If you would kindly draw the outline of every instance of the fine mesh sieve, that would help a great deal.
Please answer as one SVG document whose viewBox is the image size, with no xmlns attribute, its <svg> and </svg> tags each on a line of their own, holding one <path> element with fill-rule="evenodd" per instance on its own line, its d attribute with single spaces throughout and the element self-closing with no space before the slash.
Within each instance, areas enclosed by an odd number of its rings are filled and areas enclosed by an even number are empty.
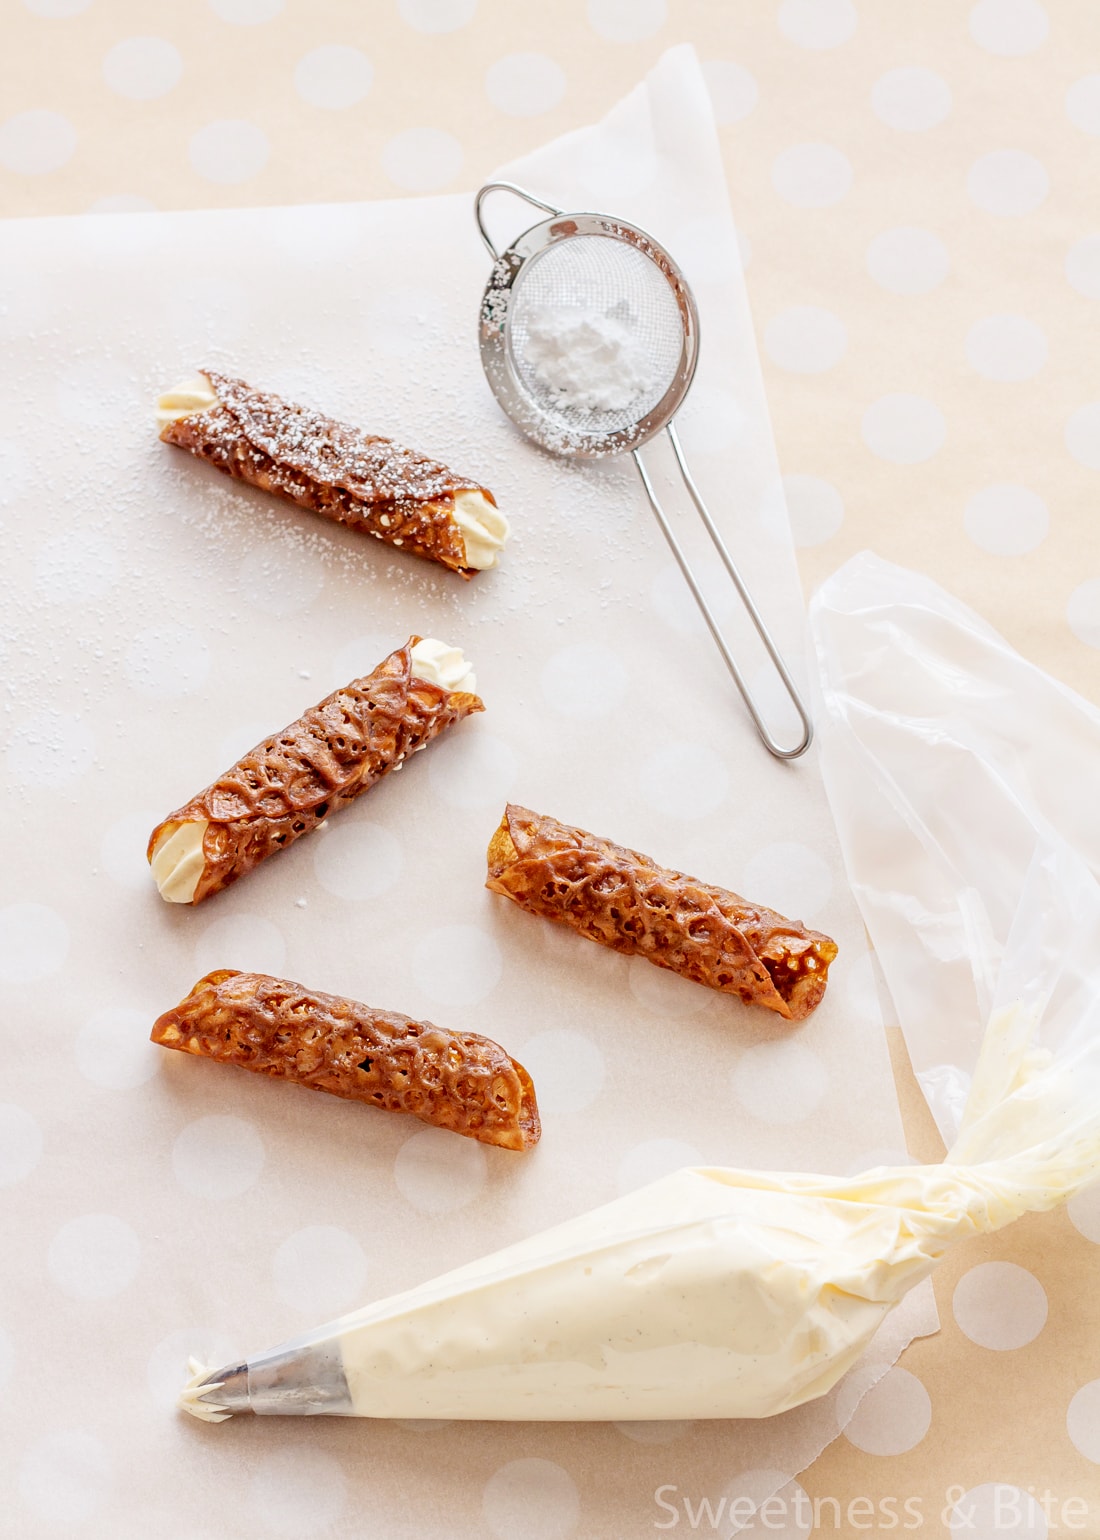
<svg viewBox="0 0 1100 1540">
<path fill-rule="evenodd" d="M 766 748 L 779 759 L 794 759 L 806 751 L 812 739 L 811 720 L 788 670 L 690 474 L 673 421 L 695 374 L 700 326 L 695 300 L 682 273 L 662 246 L 641 229 L 618 219 L 590 212 L 565 213 L 509 182 L 491 182 L 480 188 L 475 201 L 476 225 L 495 263 L 480 306 L 480 355 L 490 386 L 506 414 L 535 443 L 555 454 L 596 458 L 631 452 L 653 511 Z M 686 489 L 802 723 L 802 736 L 793 747 L 784 747 L 774 740 L 659 500 L 640 451 L 661 430 L 667 433 Z M 605 332 L 620 342 L 621 378 L 614 392 L 564 386 L 554 361 L 576 338 L 595 346 Z M 527 230 L 501 255 L 483 224 L 483 200 L 493 191 L 508 191 L 551 216 Z M 583 329 L 595 319 L 604 330 L 595 339 Z M 555 343 L 554 325 L 564 342 Z"/>
</svg>

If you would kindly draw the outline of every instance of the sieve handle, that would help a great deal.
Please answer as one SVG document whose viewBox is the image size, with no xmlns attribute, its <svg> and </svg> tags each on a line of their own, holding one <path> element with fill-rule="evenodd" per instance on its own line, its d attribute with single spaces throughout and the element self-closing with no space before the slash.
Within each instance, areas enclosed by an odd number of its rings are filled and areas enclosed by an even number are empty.
<svg viewBox="0 0 1100 1540">
<path fill-rule="evenodd" d="M 802 736 L 793 747 L 783 747 L 772 737 L 693 572 L 685 554 L 669 523 L 638 449 L 632 451 L 648 500 L 669 546 L 765 746 L 772 755 L 782 760 L 793 760 L 806 752 L 812 740 L 813 731 L 811 719 L 788 669 L 732 558 L 730 553 L 691 476 L 674 424 L 670 422 L 666 428 L 684 484 L 755 628 L 797 712 L 803 727 Z"/>
<path fill-rule="evenodd" d="M 518 185 L 508 181 L 493 181 L 482 185 L 475 198 L 475 217 L 480 235 L 494 262 L 498 261 L 500 256 L 485 228 L 482 211 L 482 206 L 487 195 L 495 191 L 507 191 L 533 206 L 543 210 L 552 215 L 558 215 L 562 213 L 561 209 L 534 196 Z"/>
</svg>

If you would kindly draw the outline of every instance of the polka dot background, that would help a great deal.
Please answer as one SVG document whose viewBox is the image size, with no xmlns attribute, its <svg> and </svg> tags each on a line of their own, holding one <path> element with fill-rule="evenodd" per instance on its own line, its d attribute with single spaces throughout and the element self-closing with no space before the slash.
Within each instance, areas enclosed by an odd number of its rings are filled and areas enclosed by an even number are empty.
<svg viewBox="0 0 1100 1540">
<path fill-rule="evenodd" d="M 154 11 L 134 0 L 0 0 L 0 211 L 9 215 L 311 203 L 467 190 L 502 161 L 601 115 L 675 41 L 695 42 L 715 106 L 803 583 L 807 590 L 862 546 L 930 573 L 974 606 L 1029 656 L 1091 698 L 1100 700 L 1100 546 L 1095 518 L 1100 439 L 1095 363 L 1100 247 L 1094 191 L 1100 179 L 1100 15 L 1083 0 L 928 0 L 917 9 L 879 0 L 785 0 L 738 8 L 716 0 L 562 0 L 550 30 L 544 8 L 489 0 L 391 0 L 359 11 L 333 0 L 218 0 Z M 1093 1288 L 1100 1207 L 1088 1193 L 1066 1213 L 1027 1220 L 949 1260 L 935 1280 L 943 1325 L 871 1389 L 842 1436 L 798 1480 L 808 1496 L 919 1498 L 928 1534 L 1047 1534 L 1031 1493 L 1086 1502 L 1100 1527 L 1100 1326 Z M 169 1098 L 157 1178 L 184 1203 L 200 1259 L 206 1216 L 255 1201 L 282 1173 L 265 1147 L 262 1097 L 243 1099 L 200 1065 L 201 1094 L 133 1048 L 128 1027 L 164 1004 L 152 978 L 128 989 L 121 967 L 118 989 L 73 1021 L 67 1068 L 105 1131 L 125 1098 Z M 345 852 L 326 834 L 298 865 L 293 899 L 244 905 L 188 928 L 181 942 L 194 965 L 290 966 L 298 897 L 369 917 L 400 888 L 407 859 L 386 806 L 352 811 Z M 192 1535 L 95 1427 L 57 1419 L 20 1435 L 11 1470 L 30 1534 L 91 1533 L 120 1481 L 134 1482 L 158 1533 Z M 56 1220 L 40 1260 L 42 1287 L 58 1291 L 76 1334 L 95 1333 L 157 1266 L 161 1241 L 117 1208 L 107 1170 Z M 263 1300 L 291 1332 L 362 1287 L 386 1287 L 387 1219 L 371 1245 L 336 1205 L 293 1215 L 268 1247 Z M 356 1439 L 303 1429 L 292 1472 L 244 1428 L 240 1522 L 267 1534 L 348 1534 L 348 1467 Z M 448 1161 L 425 1129 L 364 1151 L 353 1119 L 335 1108 L 334 1144 L 361 1154 L 364 1213 L 378 1180 L 456 1238 L 498 1169 L 475 1145 Z M 152 610 L 128 636 L 100 642 L 137 707 L 183 713 L 219 696 L 228 640 Z M 286 718 L 300 705 L 298 668 L 324 673 L 303 629 L 341 585 L 296 526 L 290 550 L 277 542 L 231 552 L 239 607 L 285 626 Z M 119 751 L 115 722 L 97 722 L 75 688 L 0 734 L 5 769 L 18 787 L 36 773 L 59 799 L 86 791 Z M 538 1457 L 508 1430 L 480 1480 L 469 1532 L 585 1535 L 578 1484 L 562 1463 Z M 85 954 L 78 927 L 37 888 L 0 896 L 0 976 L 11 989 L 37 989 Z M 439 746 L 421 778 L 441 813 L 483 816 L 524 782 L 516 743 L 491 731 Z M 470 1010 L 515 988 L 500 960 L 514 936 L 461 913 L 440 921 L 454 976 L 440 985 L 424 954 L 415 980 L 424 1011 Z M 23 576 L 40 604 L 72 611 L 109 604 L 135 557 L 90 525 L 77 552 L 52 530 Z M 606 636 L 540 656 L 530 695 L 562 727 L 631 708 L 628 665 L 592 668 Z M 228 1356 L 227 1322 L 249 1320 L 257 1259 L 223 1256 L 225 1321 L 174 1321 L 171 1345 L 135 1341 L 122 1368 L 143 1382 L 172 1382 L 188 1349 Z M 726 1069 L 726 1106 L 748 1117 L 762 1087 L 784 1086 L 779 1119 L 825 1095 L 826 1045 L 809 1040 L 797 1065 L 748 1046 Z M 141 846 L 150 820 L 115 808 L 96 828 L 87 853 L 135 916 L 143 910 Z M 714 1025 L 677 984 L 591 959 L 593 998 L 625 988 L 641 1023 Z M 0 1104 L 0 1198 L 52 1177 L 49 1129 L 21 1105 Z M 639 765 L 631 795 L 678 841 L 707 840 L 677 809 L 685 763 L 659 749 Z M 89 435 L 128 385 L 90 358 L 62 384 L 55 406 L 69 433 Z M 614 1152 L 609 1180 L 627 1190 L 692 1156 L 691 1130 L 649 1129 L 637 1147 Z M 439 346 L 439 300 L 428 293 L 406 327 L 376 314 L 372 341 L 412 369 Z M 249 335 L 247 283 L 225 290 L 197 271 L 192 294 L 218 345 Z M 527 1033 L 562 1127 L 584 1130 L 575 1087 L 553 1078 L 567 1023 L 541 1018 Z M 730 807 L 730 772 L 709 743 L 690 756 L 693 805 L 713 814 Z M 911 1150 L 938 1159 L 936 1135 L 894 1043 Z M 0 519 L 36 484 L 37 459 L 3 443 Z M 0 336 L 33 334 L 42 295 L 30 279 L 18 296 L 0 296 Z M 661 1448 L 611 1431 L 639 1491 L 662 1480 Z M 710 1496 L 776 1489 L 745 1461 L 723 1467 L 716 1451 Z M 670 636 L 692 635 L 673 577 L 654 576 L 653 602 Z M 29 1353 L 15 1322 L 0 1317 L 0 1377 L 14 1387 Z M 801 867 L 795 854 L 759 867 L 830 904 L 819 872 Z M 181 360 L 195 335 L 180 292 L 164 341 Z M 302 227 L 296 259 L 304 273 L 325 245 L 321 216 Z M 721 413 L 693 424 L 701 457 L 730 431 Z M 714 246 L 684 231 L 704 285 Z M 393 1429 L 380 1434 L 390 1458 L 409 1458 Z M 618 1072 L 592 1059 L 587 1087 Z M 180 773 L 205 779 L 197 746 Z M 351 645 L 330 633 L 329 659 Z"/>
</svg>

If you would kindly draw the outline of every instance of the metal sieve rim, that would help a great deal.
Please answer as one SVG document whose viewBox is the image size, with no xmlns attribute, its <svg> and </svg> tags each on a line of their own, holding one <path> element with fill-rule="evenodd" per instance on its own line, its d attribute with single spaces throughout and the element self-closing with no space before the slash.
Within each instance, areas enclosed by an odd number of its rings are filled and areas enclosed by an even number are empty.
<svg viewBox="0 0 1100 1540">
<path fill-rule="evenodd" d="M 623 220 L 592 212 L 560 213 L 529 228 L 497 259 L 483 295 L 479 317 L 479 352 L 488 383 L 503 411 L 527 437 L 554 454 L 572 457 L 603 458 L 636 449 L 648 442 L 670 422 L 691 384 L 698 358 L 699 320 L 695 299 L 681 270 L 662 245 L 646 231 Z M 508 327 L 513 291 L 528 263 L 554 245 L 579 236 L 596 236 L 631 244 L 655 264 L 668 283 L 684 325 L 680 359 L 670 385 L 660 400 L 635 423 L 611 432 L 564 431 L 534 401 L 517 373 L 508 344 Z"/>
</svg>

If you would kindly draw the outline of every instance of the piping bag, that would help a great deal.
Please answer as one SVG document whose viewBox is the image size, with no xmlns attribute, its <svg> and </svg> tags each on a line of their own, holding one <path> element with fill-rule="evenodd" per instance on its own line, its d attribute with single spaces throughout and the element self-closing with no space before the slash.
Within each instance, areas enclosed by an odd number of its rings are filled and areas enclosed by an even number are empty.
<svg viewBox="0 0 1100 1540">
<path fill-rule="evenodd" d="M 377 1302 L 239 1364 L 209 1371 L 196 1364 L 180 1405 L 205 1421 L 242 1413 L 513 1420 L 626 1420 L 772 1416 L 827 1392 L 855 1362 L 888 1311 L 957 1243 L 1063 1203 L 1100 1174 L 1100 821 L 1087 781 L 1100 755 L 1100 712 L 1014 653 L 986 624 L 930 581 L 863 554 L 825 582 L 810 608 L 824 769 L 851 880 L 876 948 L 922 1086 L 950 1148 L 942 1165 L 880 1167 L 850 1178 L 691 1167 L 406 1292 Z"/>
</svg>

